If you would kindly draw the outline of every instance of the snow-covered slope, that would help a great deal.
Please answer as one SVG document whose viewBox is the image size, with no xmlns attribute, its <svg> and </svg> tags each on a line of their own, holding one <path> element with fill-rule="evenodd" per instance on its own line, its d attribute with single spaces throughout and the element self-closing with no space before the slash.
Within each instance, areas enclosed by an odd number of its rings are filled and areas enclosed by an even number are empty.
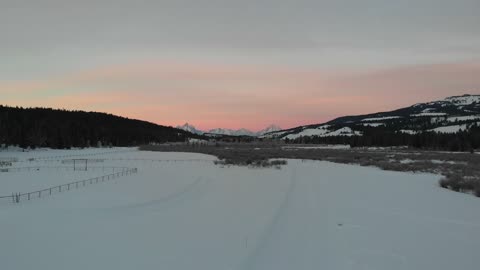
<svg viewBox="0 0 480 270">
<path fill-rule="evenodd" d="M 340 136 L 357 136 L 361 135 L 361 132 L 352 130 L 352 129 L 348 127 L 344 127 L 336 130 L 329 130 L 330 126 L 329 125 L 325 125 L 317 128 L 311 128 L 305 129 L 300 132 L 296 134 L 290 134 L 286 136 L 285 137 L 285 138 L 290 139 L 296 139 L 305 136 L 317 136 L 321 137 Z"/>
<path fill-rule="evenodd" d="M 465 95 L 463 96 L 456 96 L 447 98 L 443 101 L 448 102 L 449 102 L 456 105 L 470 105 L 474 103 L 480 104 L 480 95 Z"/>
<path fill-rule="evenodd" d="M 270 138 L 297 139 L 303 136 L 361 136 L 366 130 L 378 130 L 411 134 L 415 134 L 424 132 L 453 133 L 468 130 L 473 126 L 480 125 L 480 95 L 466 95 L 460 96 L 449 97 L 442 100 L 425 103 L 421 103 L 408 107 L 388 112 L 383 112 L 365 115 L 340 117 L 324 124 L 317 124 L 299 127 L 291 129 L 267 133 L 264 137 Z"/>
</svg>

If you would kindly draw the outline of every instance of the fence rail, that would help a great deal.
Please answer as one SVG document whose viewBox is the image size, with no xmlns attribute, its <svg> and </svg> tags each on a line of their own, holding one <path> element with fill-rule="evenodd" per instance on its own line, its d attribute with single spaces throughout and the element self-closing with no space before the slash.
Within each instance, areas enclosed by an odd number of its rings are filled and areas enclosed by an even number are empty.
<svg viewBox="0 0 480 270">
<path fill-rule="evenodd" d="M 72 166 L 29 166 L 27 167 L 18 167 L 0 168 L 0 173 L 17 172 L 39 171 L 44 170 L 57 170 L 57 171 L 61 170 L 70 171 L 101 171 L 112 170 L 112 174 L 113 172 L 114 174 L 115 170 L 122 170 L 131 169 L 127 167 L 104 166 L 89 166 L 85 169 L 81 168 L 83 169 L 76 168 Z"/>
<path fill-rule="evenodd" d="M 100 158 L 96 159 L 87 159 L 88 162 L 97 163 L 105 162 L 110 161 L 133 161 L 154 162 L 208 162 L 212 162 L 212 160 L 200 159 L 156 159 L 136 158 Z M 50 159 L 32 159 L 24 161 L 17 161 L 17 163 L 30 163 L 34 162 L 39 163 L 53 163 L 60 162 L 64 164 L 73 163 L 73 159 L 68 159 L 65 157 L 59 158 L 61 157 L 53 157 Z"/>
<path fill-rule="evenodd" d="M 60 163 L 65 164 L 72 164 L 78 162 L 84 161 L 90 163 L 101 163 L 105 161 L 105 159 L 64 159 L 60 161 L 62 162 Z M 57 160 L 55 161 L 59 161 L 61 160 Z"/>
<path fill-rule="evenodd" d="M 122 171 L 101 176 L 91 178 L 68 183 L 50 187 L 45 189 L 39 190 L 23 193 L 12 193 L 11 195 L 1 196 L 0 195 L 0 199 L 8 199 L 15 203 L 19 203 L 24 200 L 30 200 L 47 196 L 50 196 L 54 194 L 72 190 L 73 189 L 78 189 L 78 188 L 111 180 L 119 177 L 124 176 L 130 175 L 138 172 L 138 168 L 124 168 Z"/>
<path fill-rule="evenodd" d="M 73 154 L 65 155 L 45 156 L 41 157 L 37 157 L 31 158 L 34 160 L 43 160 L 56 159 L 60 159 L 76 157 L 85 157 L 103 155 L 114 154 L 132 152 L 139 151 L 136 149 L 126 149 L 128 150 L 111 151 L 95 152 L 91 153 Z"/>
</svg>

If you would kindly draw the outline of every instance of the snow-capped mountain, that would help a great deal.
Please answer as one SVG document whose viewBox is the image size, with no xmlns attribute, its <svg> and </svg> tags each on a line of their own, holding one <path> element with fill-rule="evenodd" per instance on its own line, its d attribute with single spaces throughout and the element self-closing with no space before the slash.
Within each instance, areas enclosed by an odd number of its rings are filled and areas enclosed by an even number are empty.
<svg viewBox="0 0 480 270">
<path fill-rule="evenodd" d="M 218 128 L 205 131 L 200 130 L 196 128 L 192 125 L 186 123 L 181 126 L 177 126 L 176 128 L 184 130 L 195 134 L 216 135 L 239 136 L 250 136 L 254 137 L 263 135 L 267 133 L 277 131 L 282 129 L 275 125 L 271 125 L 261 130 L 256 132 L 243 128 L 237 130 L 231 129 Z"/>
<path fill-rule="evenodd" d="M 256 132 L 243 128 L 236 130 L 229 129 L 225 129 L 219 128 L 210 130 L 206 133 L 223 135 L 236 136 L 249 136 L 256 137 L 261 136 L 267 133 L 281 130 L 281 128 L 276 125 L 271 125 L 267 127 L 266 128 Z"/>
<path fill-rule="evenodd" d="M 253 136 L 253 132 L 249 131 L 250 130 L 242 129 L 236 130 L 220 128 L 215 128 L 217 129 L 212 129 L 205 133 L 212 134 L 220 135 L 235 136 Z"/>
<path fill-rule="evenodd" d="M 318 124 L 298 127 L 290 129 L 267 133 L 262 137 L 271 138 L 277 138 L 293 140 L 303 137 L 309 137 L 316 136 L 320 137 L 341 136 L 360 136 L 373 130 L 380 130 L 383 132 L 411 134 L 416 134 L 424 132 L 451 133 L 455 133 L 469 129 L 474 125 L 480 125 L 480 95 L 464 95 L 449 97 L 442 100 L 425 103 L 421 103 L 408 107 L 388 112 L 383 112 L 365 115 L 351 116 L 341 117 L 323 124 Z"/>
<path fill-rule="evenodd" d="M 185 125 L 175 127 L 178 129 L 181 129 L 188 132 L 201 135 L 205 133 L 204 132 L 195 128 L 194 126 L 187 123 L 183 124 Z"/>
<path fill-rule="evenodd" d="M 259 131 L 257 133 L 258 136 L 262 136 L 262 135 L 272 132 L 280 131 L 282 129 L 279 126 L 275 125 L 271 125 L 267 127 L 266 128 Z"/>
</svg>

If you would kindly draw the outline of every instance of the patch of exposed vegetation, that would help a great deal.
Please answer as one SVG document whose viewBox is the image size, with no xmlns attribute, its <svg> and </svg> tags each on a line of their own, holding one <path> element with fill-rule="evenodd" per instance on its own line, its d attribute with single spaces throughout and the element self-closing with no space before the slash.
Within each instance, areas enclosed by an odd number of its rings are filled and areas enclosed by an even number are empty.
<svg viewBox="0 0 480 270">
<path fill-rule="evenodd" d="M 288 161 L 284 160 L 279 160 L 257 159 L 248 159 L 245 161 L 241 161 L 234 159 L 226 159 L 222 160 L 215 161 L 213 162 L 217 165 L 232 165 L 247 166 L 255 168 L 268 168 L 273 167 L 277 169 L 280 169 L 282 165 L 286 165 Z"/>
<path fill-rule="evenodd" d="M 458 192 L 473 193 L 475 196 L 480 197 L 480 179 L 477 177 L 457 175 L 458 174 L 451 174 L 446 176 L 439 181 L 440 186 Z"/>
<path fill-rule="evenodd" d="M 327 161 L 338 163 L 378 167 L 384 170 L 395 171 L 431 173 L 444 175 L 439 186 L 460 192 L 471 193 L 480 197 L 480 155 L 472 153 L 460 153 L 429 151 L 424 151 L 400 148 L 373 148 L 333 149 L 287 148 L 282 145 L 275 144 L 241 143 L 221 143 L 221 144 L 201 146 L 195 145 L 149 145 L 140 147 L 140 150 L 171 152 L 192 152 L 212 155 L 220 158 L 218 164 L 260 167 L 282 166 L 273 162 L 277 159 L 303 159 Z"/>
</svg>

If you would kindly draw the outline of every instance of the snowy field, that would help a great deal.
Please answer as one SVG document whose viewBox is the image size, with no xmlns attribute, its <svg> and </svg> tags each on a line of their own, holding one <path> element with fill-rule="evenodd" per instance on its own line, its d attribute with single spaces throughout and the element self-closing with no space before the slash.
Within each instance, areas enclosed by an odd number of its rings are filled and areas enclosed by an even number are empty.
<svg viewBox="0 0 480 270">
<path fill-rule="evenodd" d="M 384 171 L 374 168 L 337 164 L 327 162 L 290 160 L 282 169 L 255 169 L 243 167 L 220 167 L 213 164 L 214 157 L 190 153 L 141 152 L 131 149 L 115 149 L 62 150 L 47 150 L 28 152 L 0 152 L 0 158 L 16 157 L 19 161 L 13 166 L 68 166 L 60 160 L 79 157 L 104 160 L 91 166 L 138 168 L 138 173 L 79 189 L 17 204 L 0 201 L 0 260 L 2 269 L 105 269 L 186 269 L 224 270 L 235 269 L 295 270 L 310 269 L 423 269 L 479 269 L 477 256 L 480 245 L 480 198 L 438 188 L 438 176 Z M 70 181 L 104 174 L 101 170 L 83 172 L 73 171 L 40 170 L 27 172 L 0 172 L 0 196 Z M 33 157 L 41 160 L 28 161 Z"/>
</svg>

